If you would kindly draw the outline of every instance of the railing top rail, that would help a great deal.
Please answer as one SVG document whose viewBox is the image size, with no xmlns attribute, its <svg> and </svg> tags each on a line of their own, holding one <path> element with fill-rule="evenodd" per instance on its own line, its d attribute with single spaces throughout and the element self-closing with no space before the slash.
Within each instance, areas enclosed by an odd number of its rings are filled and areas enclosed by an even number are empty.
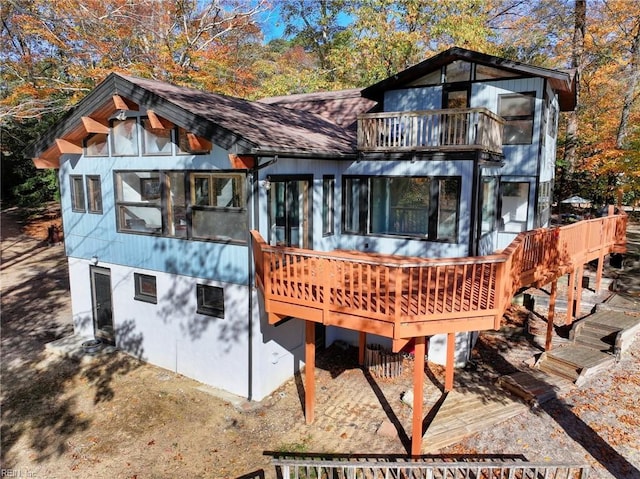
<svg viewBox="0 0 640 479">
<path fill-rule="evenodd" d="M 504 119 L 485 107 L 477 107 L 475 108 L 459 108 L 445 109 L 427 110 L 405 111 L 380 112 L 374 113 L 367 113 L 359 114 L 357 118 L 360 119 L 388 118 L 402 116 L 410 117 L 417 116 L 453 115 L 454 114 L 479 113 L 485 115 L 502 124 L 504 123 Z"/>
<path fill-rule="evenodd" d="M 589 466 L 584 464 L 560 462 L 536 462 L 514 461 L 505 462 L 495 461 L 431 461 L 415 460 L 382 462 L 376 461 L 356 461 L 347 459 L 343 460 L 287 459 L 273 458 L 271 463 L 275 466 L 326 467 L 346 468 L 345 467 L 376 469 L 388 469 L 399 468 L 410 469 L 433 468 L 453 468 L 457 467 L 466 469 L 479 467 L 488 468 L 515 468 L 519 469 L 526 468 L 536 468 L 539 470 L 564 468 L 562 469 L 589 469 Z"/>
<path fill-rule="evenodd" d="M 490 255 L 474 257 L 440 258 L 425 258 L 378 254 L 374 253 L 365 253 L 357 251 L 337 250 L 326 252 L 292 247 L 267 245 L 262 239 L 261 248 L 263 252 L 289 255 L 293 256 L 325 258 L 331 260 L 339 260 L 379 266 L 410 268 L 420 268 L 479 264 L 502 263 L 506 261 L 511 253 L 523 243 L 528 236 L 548 234 L 556 234 L 562 231 L 568 231 L 578 227 L 584 227 L 584 223 L 602 222 L 606 220 L 614 220 L 624 215 L 612 215 L 583 221 L 569 225 L 559 226 L 551 228 L 540 228 L 520 233 L 502 252 Z M 259 233 L 254 231 L 252 235 L 256 238 L 260 237 Z"/>
</svg>

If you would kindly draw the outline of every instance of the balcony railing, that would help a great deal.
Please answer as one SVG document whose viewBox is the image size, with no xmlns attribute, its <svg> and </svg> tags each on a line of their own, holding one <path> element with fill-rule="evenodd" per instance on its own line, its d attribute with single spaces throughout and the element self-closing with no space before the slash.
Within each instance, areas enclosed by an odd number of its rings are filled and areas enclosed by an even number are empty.
<svg viewBox="0 0 640 479">
<path fill-rule="evenodd" d="M 503 122 L 501 118 L 485 108 L 430 110 L 410 112 L 387 112 L 362 115 L 358 117 L 358 150 L 366 152 L 438 151 L 480 150 L 495 154 L 502 154 Z"/>
<path fill-rule="evenodd" d="M 339 251 L 323 252 L 295 248 L 268 246 L 257 232 L 252 232 L 257 284 L 263 292 L 270 323 L 274 323 L 288 316 L 339 326 L 393 338 L 400 344 L 409 338 L 440 333 L 496 329 L 514 294 L 524 286 L 543 285 L 595 259 L 603 260 L 606 253 L 624 251 L 627 216 L 616 215 L 581 222 L 559 228 L 534 230 L 522 233 L 501 253 L 481 257 L 430 259 Z"/>
</svg>

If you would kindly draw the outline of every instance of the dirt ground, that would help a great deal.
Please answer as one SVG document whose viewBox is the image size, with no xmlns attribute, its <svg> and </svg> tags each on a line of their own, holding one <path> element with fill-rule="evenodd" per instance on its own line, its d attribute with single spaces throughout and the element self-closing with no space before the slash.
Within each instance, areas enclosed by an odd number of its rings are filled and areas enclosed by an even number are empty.
<svg viewBox="0 0 640 479">
<path fill-rule="evenodd" d="M 45 343 L 72 333 L 64 246 L 46 244 L 46 231 L 49 224 L 59 224 L 54 208 L 27 219 L 16 209 L 2 210 L 2 262 L 1 399 L 2 403 L 1 456 L 2 476 L 50 478 L 158 478 L 181 477 L 232 478 L 275 478 L 271 457 L 280 454 L 368 454 L 372 457 L 407 454 L 406 435 L 384 432 L 391 410 L 401 425 L 410 424 L 411 410 L 400 401 L 400 395 L 411 383 L 409 366 L 399 379 L 368 383 L 355 361 L 355 349 L 330 348 L 318 359 L 316 421 L 310 427 L 304 424 L 301 381 L 294 378 L 260 403 L 218 395 L 196 382 L 118 352 L 84 361 L 67 360 L 45 349 Z M 531 410 L 436 453 L 446 457 L 477 457 L 518 455 L 532 461 L 573 461 L 594 466 L 590 478 L 640 479 L 640 342 L 638 338 L 610 374 L 598 376 L 580 388 L 571 388 L 540 409 Z M 474 353 L 476 370 L 457 373 L 457 378 L 472 374 L 494 377 L 522 366 L 522 362 L 541 350 L 525 335 L 493 335 L 483 335 Z M 506 323 L 515 328 L 523 326 L 523 313 L 516 307 Z M 442 369 L 429 363 L 428 376 L 432 383 L 442 383 Z M 640 283 L 622 277 L 621 284 Z"/>
</svg>

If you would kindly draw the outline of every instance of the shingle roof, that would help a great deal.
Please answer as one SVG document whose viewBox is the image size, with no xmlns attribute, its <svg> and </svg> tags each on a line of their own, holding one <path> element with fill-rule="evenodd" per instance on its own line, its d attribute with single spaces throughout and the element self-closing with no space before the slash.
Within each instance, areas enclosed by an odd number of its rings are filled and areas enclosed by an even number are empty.
<svg viewBox="0 0 640 479">
<path fill-rule="evenodd" d="M 292 95 L 264 98 L 257 101 L 273 105 L 277 105 L 296 110 L 308 111 L 317 114 L 330 121 L 344 128 L 355 128 L 358 114 L 370 112 L 378 103 L 374 101 L 361 96 L 361 89 L 350 89 L 344 90 Z"/>
<path fill-rule="evenodd" d="M 174 85 L 159 81 L 119 75 L 122 78 L 176 106 L 190 113 L 239 136 L 260 150 L 273 151 L 297 151 L 305 153 L 342 154 L 350 154 L 355 152 L 355 135 L 334 123 L 307 111 L 293 110 L 279 106 L 245 100 Z"/>
</svg>

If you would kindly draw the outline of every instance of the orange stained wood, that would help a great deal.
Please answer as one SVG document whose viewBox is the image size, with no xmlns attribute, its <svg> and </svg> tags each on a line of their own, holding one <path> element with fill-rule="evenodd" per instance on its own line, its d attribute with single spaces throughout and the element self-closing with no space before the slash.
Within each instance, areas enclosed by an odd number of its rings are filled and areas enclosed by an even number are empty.
<svg viewBox="0 0 640 479">
<path fill-rule="evenodd" d="M 188 142 L 190 151 L 195 152 L 210 151 L 212 147 L 212 143 L 206 139 L 202 137 L 198 136 L 191 132 L 187 132 L 186 135 Z"/>
<path fill-rule="evenodd" d="M 147 110 L 147 114 L 150 124 L 153 129 L 166 130 L 171 129 L 175 126 L 173 123 L 166 119 L 157 115 L 153 110 Z"/>
<path fill-rule="evenodd" d="M 372 254 L 348 251 L 323 252 L 267 245 L 258 232 L 252 231 L 257 284 L 263 293 L 270 324 L 275 323 L 288 316 L 392 338 L 396 352 L 410 338 L 445 333 L 498 329 L 503 314 L 519 289 L 528 286 L 542 286 L 569 272 L 575 277 L 575 271 L 585 263 L 625 248 L 626 215 L 615 215 L 581 222 L 559 228 L 534 230 L 522 233 L 501 253 L 482 257 L 430 259 Z"/>
</svg>

